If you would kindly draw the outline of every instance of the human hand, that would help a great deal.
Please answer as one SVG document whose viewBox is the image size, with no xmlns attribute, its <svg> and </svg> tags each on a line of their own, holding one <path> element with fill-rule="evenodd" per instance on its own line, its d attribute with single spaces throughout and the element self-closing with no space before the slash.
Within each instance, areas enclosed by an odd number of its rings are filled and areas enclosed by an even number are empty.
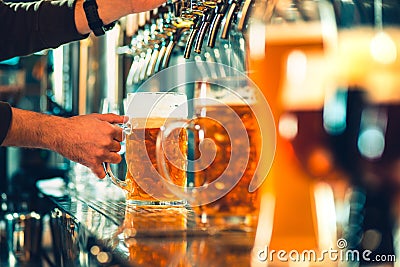
<svg viewBox="0 0 400 267">
<path fill-rule="evenodd" d="M 103 162 L 118 163 L 121 161 L 121 157 L 118 153 L 121 148 L 120 142 L 123 140 L 122 129 L 115 124 L 126 122 L 125 116 L 121 116 L 109 113 L 111 114 L 95 114 L 76 116 L 67 119 L 62 127 L 65 131 L 60 137 L 60 142 L 57 142 L 55 150 L 63 156 L 88 167 L 100 178 L 105 178 L 105 173 L 102 164 Z"/>
<path fill-rule="evenodd" d="M 66 118 L 55 116 L 14 108 L 12 108 L 12 121 L 7 135 L 2 144 L 4 146 L 13 146 L 33 148 L 45 148 L 56 152 L 71 160 L 82 164 L 88 167 L 100 178 L 105 178 L 105 173 L 102 166 L 102 162 L 118 163 L 122 160 L 118 152 L 121 148 L 120 142 L 122 141 L 122 129 L 115 124 L 127 122 L 128 117 L 114 114 L 95 114 L 75 116 L 70 118 Z"/>
</svg>

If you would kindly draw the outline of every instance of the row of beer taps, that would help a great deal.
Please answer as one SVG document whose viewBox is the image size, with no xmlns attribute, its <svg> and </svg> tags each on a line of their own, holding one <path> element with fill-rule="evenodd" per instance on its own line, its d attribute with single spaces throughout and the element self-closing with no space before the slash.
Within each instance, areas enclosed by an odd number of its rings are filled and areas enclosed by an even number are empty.
<svg viewBox="0 0 400 267">
<path fill-rule="evenodd" d="M 132 36 L 130 44 L 119 48 L 119 52 L 132 57 L 132 63 L 126 81 L 127 91 L 135 91 L 138 86 L 148 78 L 160 71 L 183 60 L 206 61 L 224 64 L 242 71 L 246 71 L 244 35 L 251 7 L 255 0 L 169 0 L 163 6 L 151 11 L 138 14 L 126 21 Z M 217 75 L 211 69 L 210 76 Z"/>
</svg>

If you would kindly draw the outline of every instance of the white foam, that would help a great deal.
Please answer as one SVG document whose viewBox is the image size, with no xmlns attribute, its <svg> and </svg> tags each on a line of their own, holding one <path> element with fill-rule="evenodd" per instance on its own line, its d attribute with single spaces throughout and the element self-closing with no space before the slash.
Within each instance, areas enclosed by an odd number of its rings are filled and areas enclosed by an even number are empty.
<svg viewBox="0 0 400 267">
<path fill-rule="evenodd" d="M 170 117 L 179 118 L 187 118 L 188 114 L 187 99 L 186 95 L 182 93 L 160 92 L 139 92 L 137 93 L 129 93 L 127 99 L 128 105 L 126 115 L 132 118 L 166 118 Z"/>
</svg>

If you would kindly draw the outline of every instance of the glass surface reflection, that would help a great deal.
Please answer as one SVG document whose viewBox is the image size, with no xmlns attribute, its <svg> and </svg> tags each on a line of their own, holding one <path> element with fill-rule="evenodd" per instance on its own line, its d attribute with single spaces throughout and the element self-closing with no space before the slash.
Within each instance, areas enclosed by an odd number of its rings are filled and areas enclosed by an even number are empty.
<svg viewBox="0 0 400 267">
<path fill-rule="evenodd" d="M 131 206 L 126 206 L 125 218 L 116 234 L 119 240 L 119 245 L 125 247 L 127 260 L 133 265 L 150 266 L 250 266 L 250 254 L 254 241 L 254 235 L 249 233 L 239 232 L 226 232 L 210 235 L 203 232 L 193 232 L 194 225 L 191 225 L 194 215 L 193 211 L 180 207 L 166 207 L 158 209 L 154 208 L 150 210 Z"/>
</svg>

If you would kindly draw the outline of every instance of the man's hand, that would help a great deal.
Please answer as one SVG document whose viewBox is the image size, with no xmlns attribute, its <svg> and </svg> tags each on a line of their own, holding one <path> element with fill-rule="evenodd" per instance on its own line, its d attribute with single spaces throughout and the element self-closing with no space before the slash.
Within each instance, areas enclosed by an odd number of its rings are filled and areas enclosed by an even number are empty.
<svg viewBox="0 0 400 267">
<path fill-rule="evenodd" d="M 70 160 L 80 163 L 90 168 L 98 177 L 102 178 L 106 177 L 101 162 L 118 163 L 122 160 L 118 152 L 121 148 L 120 142 L 122 141 L 122 129 L 114 124 L 125 123 L 126 117 L 113 114 L 94 114 L 77 116 L 69 118 L 65 118 L 12 108 L 13 115 L 12 122 L 6 138 L 3 142 L 3 146 L 13 146 L 50 149 L 57 152 Z"/>
<path fill-rule="evenodd" d="M 93 114 L 89 115 L 77 116 L 67 119 L 64 129 L 65 133 L 61 133 L 61 142 L 55 142 L 55 150 L 65 157 L 89 167 L 98 177 L 103 178 L 106 176 L 102 165 L 103 162 L 118 163 L 121 161 L 121 157 L 118 153 L 121 148 L 120 142 L 122 141 L 122 129 L 114 124 L 123 123 L 124 121 L 124 116 L 120 116 L 113 114 Z"/>
</svg>

